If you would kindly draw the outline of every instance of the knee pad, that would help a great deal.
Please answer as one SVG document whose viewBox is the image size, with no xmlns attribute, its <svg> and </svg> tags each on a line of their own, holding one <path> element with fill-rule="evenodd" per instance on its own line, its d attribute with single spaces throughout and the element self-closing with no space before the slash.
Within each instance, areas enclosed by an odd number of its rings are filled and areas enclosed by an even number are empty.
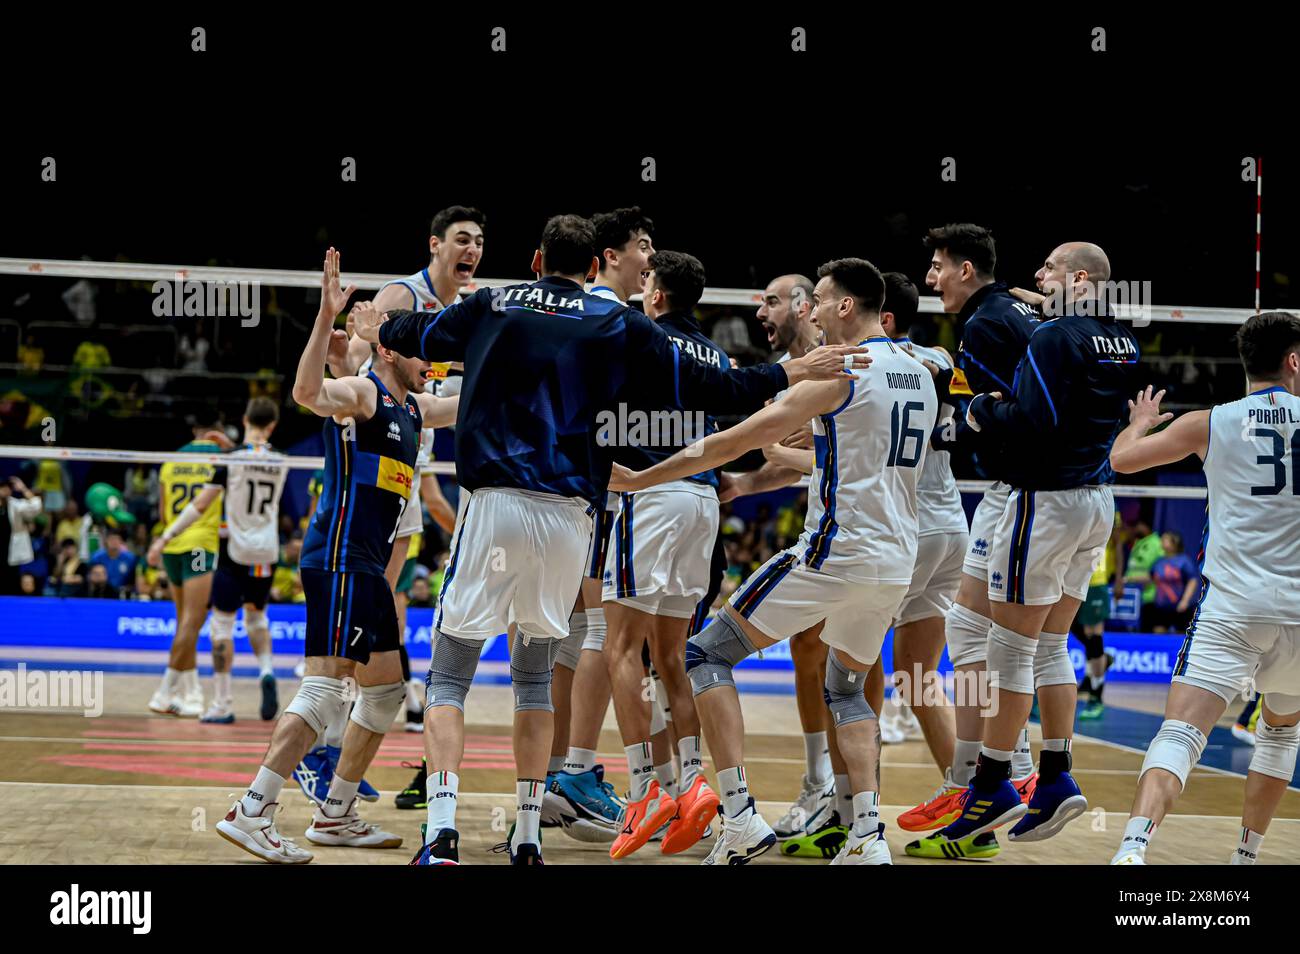
<svg viewBox="0 0 1300 954">
<path fill-rule="evenodd" d="M 405 701 L 406 693 L 405 681 L 396 683 L 374 686 L 362 686 L 359 690 L 359 696 L 351 714 L 351 721 L 374 733 L 383 734 L 392 726 Z"/>
<path fill-rule="evenodd" d="M 552 639 L 538 639 L 519 634 L 511 646 L 510 671 L 516 711 L 554 711 L 551 696 L 552 671 L 555 661 L 559 641 Z"/>
<path fill-rule="evenodd" d="M 990 685 L 1007 691 L 1030 695 L 1034 693 L 1035 662 L 1039 641 L 995 624 L 989 632 L 987 658 L 986 662 Z"/>
<path fill-rule="evenodd" d="M 1037 689 L 1057 685 L 1076 685 L 1076 678 L 1070 659 L 1068 647 L 1068 634 L 1051 634 L 1044 632 L 1040 634 L 1034 660 L 1034 682 Z"/>
<path fill-rule="evenodd" d="M 285 710 L 302 718 L 319 736 L 333 720 L 346 711 L 347 702 L 343 680 L 320 676 L 305 676 L 302 681 L 296 694 Z"/>
<path fill-rule="evenodd" d="M 1180 786 L 1184 787 L 1191 770 L 1198 762 L 1207 742 L 1206 736 L 1195 726 L 1181 721 L 1166 719 L 1148 748 L 1139 777 L 1152 768 L 1163 769 L 1175 775 L 1180 780 Z"/>
<path fill-rule="evenodd" d="M 864 686 L 867 673 L 850 670 L 837 659 L 836 653 L 833 649 L 828 655 L 824 697 L 837 727 L 878 717 L 864 697 Z"/>
<path fill-rule="evenodd" d="M 235 622 L 235 614 L 213 610 L 209 630 L 210 641 L 214 644 L 220 641 L 232 642 Z"/>
<path fill-rule="evenodd" d="M 685 653 L 685 670 L 691 682 L 693 694 L 698 695 L 710 688 L 721 685 L 734 686 L 733 667 L 756 651 L 738 624 L 725 611 L 716 615 L 710 624 L 698 634 L 687 641 Z"/>
<path fill-rule="evenodd" d="M 580 649 L 598 652 L 603 651 L 607 629 L 607 626 L 603 609 L 587 609 L 585 613 L 585 630 Z"/>
<path fill-rule="evenodd" d="M 269 632 L 269 627 L 267 617 L 264 610 L 245 608 L 244 615 L 244 622 L 246 633 L 250 635 L 257 634 L 264 634 Z"/>
<path fill-rule="evenodd" d="M 1085 658 L 1089 661 L 1103 657 L 1105 652 L 1104 647 L 1104 637 L 1100 634 L 1084 636 L 1081 640 L 1085 647 Z"/>
<path fill-rule="evenodd" d="M 990 619 L 955 603 L 945 619 L 945 637 L 948 645 L 950 661 L 954 667 L 981 663 L 987 660 L 989 631 L 993 624 Z"/>
<path fill-rule="evenodd" d="M 426 680 L 426 710 L 434 706 L 450 706 L 464 711 L 464 701 L 476 670 L 483 644 L 476 641 L 465 640 L 435 631 L 430 667 Z"/>
<path fill-rule="evenodd" d="M 1294 774 L 1297 760 L 1297 752 L 1300 747 L 1300 725 L 1274 726 L 1266 723 L 1266 714 L 1261 712 L 1257 723 L 1255 748 L 1249 766 L 1249 770 L 1268 776 L 1285 780 L 1289 783 Z"/>
<path fill-rule="evenodd" d="M 572 624 L 569 635 L 563 639 L 553 641 L 557 643 L 555 658 L 555 664 L 563 666 L 572 671 L 576 671 L 583 647 L 584 635 L 574 631 Z M 585 621 L 583 627 L 585 631 Z"/>
</svg>

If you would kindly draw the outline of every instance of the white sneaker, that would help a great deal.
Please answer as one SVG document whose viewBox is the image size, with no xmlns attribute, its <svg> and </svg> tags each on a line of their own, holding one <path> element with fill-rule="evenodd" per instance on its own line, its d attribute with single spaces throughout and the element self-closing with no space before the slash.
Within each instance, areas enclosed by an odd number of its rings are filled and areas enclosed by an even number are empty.
<svg viewBox="0 0 1300 954">
<path fill-rule="evenodd" d="M 764 853 L 776 844 L 777 839 L 773 830 L 757 812 L 752 797 L 746 808 L 735 817 L 723 817 L 723 830 L 715 842 L 713 849 L 701 864 L 708 865 L 741 865 Z"/>
<path fill-rule="evenodd" d="M 805 774 L 802 778 L 802 788 L 799 796 L 788 811 L 780 818 L 773 828 L 778 839 L 785 840 L 806 832 L 816 830 L 829 812 L 834 795 L 834 781 L 833 776 L 829 781 L 811 782 Z"/>
<path fill-rule="evenodd" d="M 204 723 L 231 724 L 235 722 L 235 716 L 232 703 L 226 702 L 219 702 L 215 700 L 199 720 Z"/>
<path fill-rule="evenodd" d="M 148 709 L 155 714 L 179 716 L 182 706 L 182 698 L 161 685 L 155 692 L 148 703 Z"/>
<path fill-rule="evenodd" d="M 1238 741 L 1251 746 L 1255 746 L 1256 742 L 1255 734 L 1248 729 L 1235 723 L 1231 729 L 1232 736 Z"/>
<path fill-rule="evenodd" d="M 1121 849 L 1113 858 L 1110 863 L 1112 865 L 1146 865 L 1143 853 L 1137 850 L 1125 849 Z"/>
<path fill-rule="evenodd" d="M 1231 865 L 1255 865 L 1257 860 L 1257 855 L 1246 852 L 1244 849 L 1239 847 L 1233 853 L 1228 863 Z"/>
<path fill-rule="evenodd" d="M 882 718 L 880 721 L 881 740 L 883 744 L 899 744 L 906 741 L 906 735 L 896 719 L 888 718 Z"/>
<path fill-rule="evenodd" d="M 308 840 L 320 845 L 367 848 L 396 848 L 402 845 L 402 837 L 384 831 L 375 824 L 363 822 L 356 813 L 356 798 L 346 814 L 337 818 L 327 817 L 320 808 L 315 812 L 312 823 L 305 832 Z"/>
<path fill-rule="evenodd" d="M 907 740 L 919 740 L 925 737 L 919 721 L 914 712 L 909 706 L 902 703 L 896 724 L 903 732 Z"/>
<path fill-rule="evenodd" d="M 866 836 L 858 836 L 851 831 L 843 847 L 830 863 L 832 865 L 892 865 L 891 853 L 884 836 L 884 825 L 880 824 L 878 828 Z"/>
<path fill-rule="evenodd" d="M 295 666 L 293 671 L 295 677 L 300 679 L 304 677 L 305 673 L 305 659 L 299 661 Z"/>
<path fill-rule="evenodd" d="M 238 800 L 224 819 L 218 822 L 215 827 L 222 837 L 267 862 L 279 864 L 301 864 L 309 862 L 313 859 L 312 853 L 298 847 L 292 840 L 281 837 L 274 824 L 274 815 L 279 806 L 276 802 L 265 805 L 260 816 L 248 816 L 243 809 L 242 800 Z"/>
</svg>

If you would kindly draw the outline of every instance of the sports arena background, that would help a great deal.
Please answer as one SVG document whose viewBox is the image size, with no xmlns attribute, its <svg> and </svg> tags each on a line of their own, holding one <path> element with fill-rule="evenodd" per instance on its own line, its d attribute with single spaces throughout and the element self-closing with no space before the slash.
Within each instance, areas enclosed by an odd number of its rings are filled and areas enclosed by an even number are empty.
<svg viewBox="0 0 1300 954">
<path fill-rule="evenodd" d="M 597 158 L 530 158 L 515 171 L 467 162 L 457 151 L 352 149 L 357 181 L 342 182 L 337 161 L 282 148 L 234 164 L 218 151 L 157 164 L 141 179 L 138 156 L 119 151 L 63 176 L 57 196 L 33 192 L 16 204 L 0 237 L 0 258 L 62 259 L 236 268 L 314 269 L 328 244 L 342 249 L 345 271 L 405 275 L 427 264 L 428 219 L 440 207 L 457 202 L 482 208 L 488 218 L 480 278 L 524 278 L 544 218 L 557 212 L 592 212 L 636 203 L 654 220 L 656 248 L 689 251 L 705 262 L 709 286 L 756 289 L 785 271 L 812 274 L 823 260 L 850 253 L 909 275 L 923 291 L 928 255 L 920 241 L 927 227 L 953 221 L 978 221 L 998 238 L 998 278 L 1028 289 L 1045 254 L 1062 240 L 1092 240 L 1107 249 L 1119 281 L 1149 282 L 1155 305 L 1226 309 L 1222 323 L 1161 321 L 1137 330 L 1148 380 L 1168 390 L 1167 408 L 1181 410 L 1236 398 L 1243 386 L 1228 309 L 1251 308 L 1255 287 L 1256 183 L 1243 174 L 1245 156 L 1223 150 L 1188 153 L 1174 162 L 1138 151 L 1051 151 L 1022 162 L 990 150 L 864 150 L 838 156 L 763 149 L 759 140 L 723 141 L 708 149 L 609 147 Z M 267 394 L 282 406 L 275 444 L 294 455 L 321 454 L 319 419 L 293 405 L 288 386 L 317 304 L 314 289 L 262 285 L 257 326 L 232 318 L 156 318 L 151 283 L 5 274 L 0 283 L 0 443 L 172 450 L 190 438 L 187 415 L 211 409 L 235 427 L 250 395 Z M 163 579 L 145 568 L 96 593 L 137 602 L 70 604 L 86 594 L 105 528 L 78 527 L 76 553 L 60 555 L 60 544 L 83 517 L 86 489 L 99 481 L 125 490 L 125 505 L 140 516 L 124 544 L 140 558 L 159 525 L 149 467 L 82 461 L 59 464 L 8 456 L 0 459 L 0 477 L 18 476 L 43 496 L 46 511 L 35 528 L 36 559 L 19 568 L 30 596 L 4 596 L 5 644 L 123 650 L 115 665 L 131 668 L 131 650 L 166 648 L 174 623 Z M 732 584 L 798 534 L 802 505 L 796 488 L 724 506 Z M 1152 585 L 1140 575 L 1115 592 L 1106 645 L 1118 651 L 1112 679 L 1168 680 L 1179 637 L 1137 633 Z M 1286 221 L 1297 200 L 1288 170 L 1262 163 L 1266 181 L 1261 297 L 1266 309 L 1300 304 L 1286 235 L 1272 240 L 1269 221 Z M 286 488 L 282 526 L 283 553 L 271 616 L 279 652 L 301 637 L 301 595 L 294 569 L 311 471 L 297 470 Z M 1114 547 L 1126 558 L 1140 539 L 1175 530 L 1194 558 L 1205 504 L 1194 499 L 1121 499 Z M 702 305 L 697 311 L 706 332 L 745 364 L 771 357 L 752 306 Z M 955 350 L 962 331 L 951 316 L 922 314 L 913 337 Z M 435 598 L 447 540 L 429 520 L 419 558 Z M 417 601 L 410 623 L 413 655 L 428 654 L 428 614 Z M 1161 484 L 1204 486 L 1198 467 L 1188 463 L 1159 473 Z M 437 459 L 450 460 L 450 433 L 441 432 Z M 789 666 L 780 649 L 754 665 Z M 455 504 L 454 482 L 444 476 L 444 490 Z M 66 600 L 50 614 L 46 600 Z M 941 178 L 950 159 L 955 179 Z M 734 469 L 757 466 L 753 455 Z"/>
</svg>

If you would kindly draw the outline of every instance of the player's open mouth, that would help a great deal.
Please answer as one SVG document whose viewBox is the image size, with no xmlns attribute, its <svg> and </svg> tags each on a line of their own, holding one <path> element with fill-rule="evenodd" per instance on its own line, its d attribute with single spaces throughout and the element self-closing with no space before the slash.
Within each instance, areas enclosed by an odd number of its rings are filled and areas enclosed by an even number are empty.
<svg viewBox="0 0 1300 954">
<path fill-rule="evenodd" d="M 767 322 L 762 323 L 769 344 L 774 344 L 777 337 L 777 330 L 775 325 Z"/>
<path fill-rule="evenodd" d="M 647 282 L 650 273 L 649 269 L 640 273 L 640 283 L 642 288 L 644 288 Z"/>
<path fill-rule="evenodd" d="M 472 277 L 474 270 L 473 264 L 466 262 L 458 262 L 455 266 L 455 273 L 458 278 L 468 279 Z"/>
</svg>

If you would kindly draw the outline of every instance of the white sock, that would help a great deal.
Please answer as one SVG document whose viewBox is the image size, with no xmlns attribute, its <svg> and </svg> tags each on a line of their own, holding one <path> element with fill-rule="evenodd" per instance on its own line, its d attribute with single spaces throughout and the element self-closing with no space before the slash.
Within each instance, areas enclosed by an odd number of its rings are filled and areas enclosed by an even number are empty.
<svg viewBox="0 0 1300 954">
<path fill-rule="evenodd" d="M 839 815 L 841 824 L 850 826 L 854 817 L 853 810 L 853 799 L 850 780 L 848 774 L 835 774 L 835 787 L 836 809 Z"/>
<path fill-rule="evenodd" d="M 630 779 L 630 792 L 629 801 L 636 802 L 646 797 L 654 774 L 652 747 L 648 741 L 625 747 Z"/>
<path fill-rule="evenodd" d="M 200 686 L 197 668 L 181 671 L 179 683 L 181 691 L 188 694 L 193 693 L 199 690 Z"/>
<path fill-rule="evenodd" d="M 563 771 L 567 774 L 580 774 L 592 770 L 596 762 L 596 750 L 570 747 L 563 763 Z"/>
<path fill-rule="evenodd" d="M 879 792 L 861 792 L 853 795 L 852 802 L 853 820 L 852 824 L 853 834 L 859 837 L 864 837 L 875 832 L 879 824 L 878 806 L 879 802 Z"/>
<path fill-rule="evenodd" d="M 978 740 L 970 741 L 959 739 L 955 739 L 952 773 L 953 784 L 960 786 L 968 786 L 973 778 L 976 767 L 977 758 L 982 748 L 982 742 Z"/>
<path fill-rule="evenodd" d="M 1034 764 L 1027 726 L 1021 732 L 1011 758 L 1012 765 L 1011 772 L 1011 777 L 1015 779 L 1022 779 L 1032 774 L 1034 770 Z"/>
<path fill-rule="evenodd" d="M 832 773 L 830 765 L 827 732 L 821 732 L 803 733 L 806 763 L 806 776 L 811 783 L 823 783 L 829 780 Z"/>
<path fill-rule="evenodd" d="M 256 658 L 259 666 L 259 677 L 263 677 L 269 675 L 274 676 L 273 655 L 269 650 L 268 652 L 257 654 Z"/>
<path fill-rule="evenodd" d="M 425 844 L 432 843 L 443 829 L 455 829 L 455 820 L 459 777 L 453 772 L 430 772 L 427 777 L 426 783 L 427 805 L 427 822 L 425 836 Z"/>
<path fill-rule="evenodd" d="M 263 765 L 259 770 L 242 799 L 243 810 L 246 815 L 253 816 L 261 815 L 265 807 L 277 801 L 286 780 Z"/>
<path fill-rule="evenodd" d="M 1146 850 L 1154 836 L 1157 829 L 1156 825 L 1150 818 L 1142 816 L 1132 816 L 1126 825 L 1119 850 L 1120 854 L 1135 852 L 1143 856 Z"/>
<path fill-rule="evenodd" d="M 528 843 L 540 846 L 539 833 L 542 801 L 545 790 L 545 781 L 532 779 L 519 779 L 516 786 L 517 798 L 517 813 L 515 829 L 511 845 L 512 850 L 516 850 L 520 844 Z"/>
<path fill-rule="evenodd" d="M 688 791 L 702 771 L 701 736 L 683 736 L 678 743 L 678 747 L 680 762 L 680 770 L 678 786 L 679 791 L 684 792 Z"/>
<path fill-rule="evenodd" d="M 229 704 L 233 701 L 232 690 L 232 673 L 228 672 L 214 672 L 213 676 L 214 692 L 214 702 L 221 704 Z"/>
<path fill-rule="evenodd" d="M 347 722 L 350 715 L 351 705 L 343 705 L 338 707 L 336 715 L 327 723 L 324 734 L 324 744 L 329 747 L 340 748 L 342 744 Z"/>
<path fill-rule="evenodd" d="M 564 768 L 565 759 L 565 755 L 552 755 L 549 760 L 548 765 L 548 775 L 558 773 Z"/>
<path fill-rule="evenodd" d="M 719 794 L 724 815 L 728 817 L 734 817 L 746 809 L 749 803 L 750 797 L 743 765 L 731 768 L 721 769 L 718 773 Z"/>
<path fill-rule="evenodd" d="M 603 609 L 585 609 L 586 621 L 586 635 L 600 639 L 602 643 L 607 633 L 607 625 Z"/>
<path fill-rule="evenodd" d="M 169 693 L 180 690 L 180 682 L 181 672 L 168 666 L 165 671 L 162 683 L 162 688 Z"/>
<path fill-rule="evenodd" d="M 1241 865 L 1254 865 L 1257 859 L 1264 835 L 1243 827 L 1241 836 L 1231 863 Z"/>
<path fill-rule="evenodd" d="M 339 818 L 347 813 L 357 793 L 359 782 L 347 780 L 335 772 L 323 808 L 323 813 L 330 818 Z"/>
<path fill-rule="evenodd" d="M 677 778 L 676 767 L 673 762 L 668 762 L 654 766 L 654 774 L 660 784 L 662 790 L 675 799 L 679 793 Z"/>
<path fill-rule="evenodd" d="M 1013 750 L 995 750 L 981 744 L 980 754 L 988 759 L 1006 762 L 1011 762 L 1015 754 Z"/>
</svg>

